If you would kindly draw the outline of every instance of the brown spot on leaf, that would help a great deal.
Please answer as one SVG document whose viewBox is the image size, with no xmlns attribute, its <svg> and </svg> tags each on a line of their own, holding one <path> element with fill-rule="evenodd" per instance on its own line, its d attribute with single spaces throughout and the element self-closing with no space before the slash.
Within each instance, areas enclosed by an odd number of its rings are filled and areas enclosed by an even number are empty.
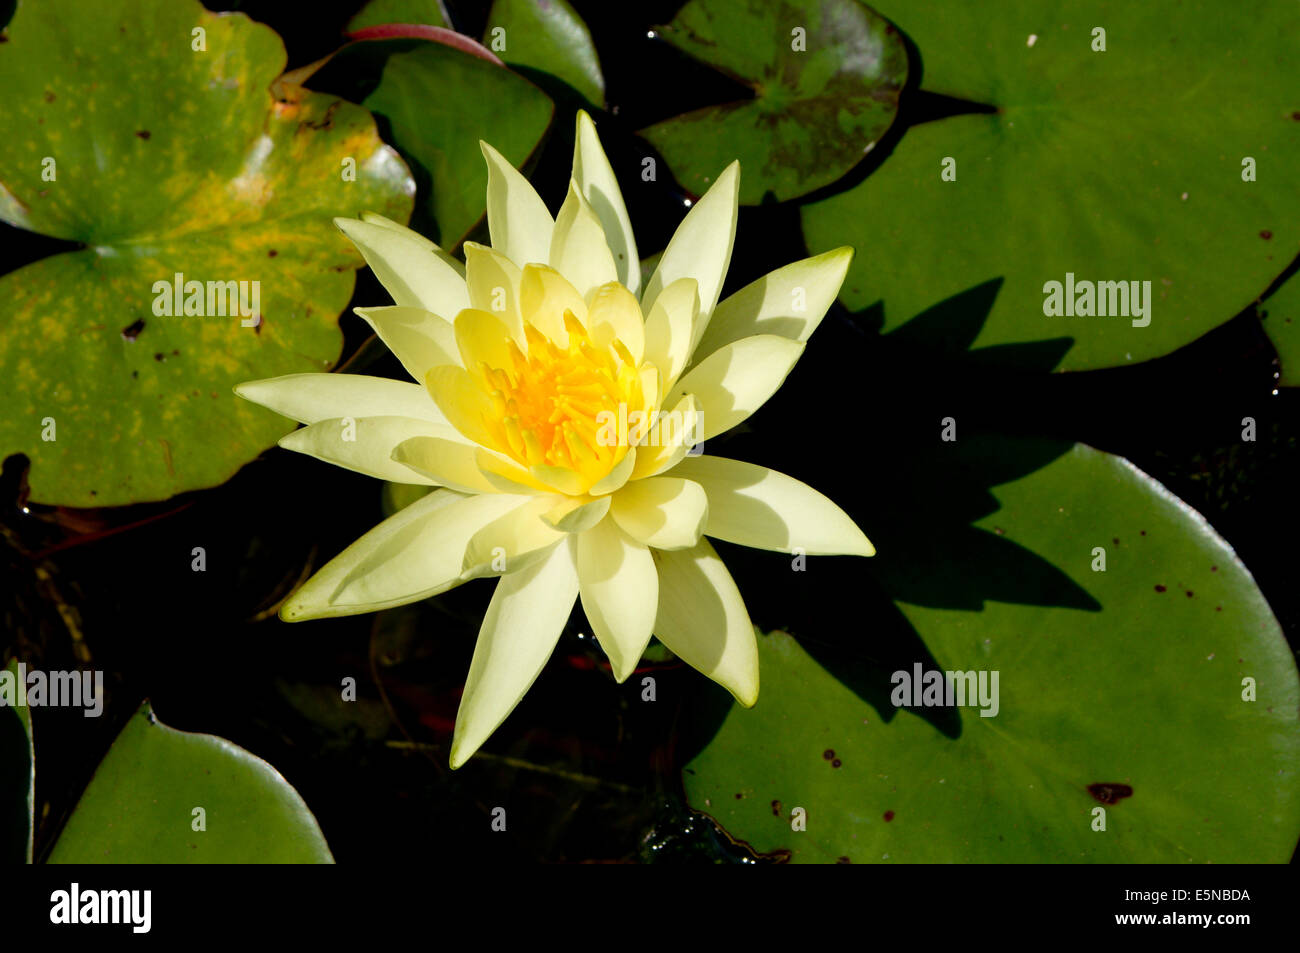
<svg viewBox="0 0 1300 953">
<path fill-rule="evenodd" d="M 1192 598 L 1194 595 L 1193 591 L 1187 589 L 1186 594 L 1187 598 Z"/>
<path fill-rule="evenodd" d="M 47 90 L 44 95 L 44 101 L 47 103 L 51 103 L 56 100 L 56 96 L 54 92 Z"/>
<path fill-rule="evenodd" d="M 133 323 L 122 329 L 121 336 L 128 341 L 135 341 L 146 325 L 143 318 L 139 318 Z"/>
<path fill-rule="evenodd" d="M 268 257 L 276 257 L 279 252 L 275 249 L 268 249 Z"/>
<path fill-rule="evenodd" d="M 773 815 L 779 817 L 782 815 L 782 805 L 780 800 L 772 800 L 771 805 Z"/>
<path fill-rule="evenodd" d="M 836 757 L 831 763 L 833 768 L 838 768 L 842 766 L 842 761 Z"/>
<path fill-rule="evenodd" d="M 832 760 L 835 756 L 835 752 L 831 749 L 826 749 L 823 753 L 824 760 Z"/>
<path fill-rule="evenodd" d="M 836 864 L 850 864 L 851 862 L 849 857 L 845 856 L 841 856 L 836 859 Z"/>
<path fill-rule="evenodd" d="M 883 818 L 885 822 L 891 822 L 895 816 L 895 812 L 892 810 L 888 810 L 884 813 Z"/>
<path fill-rule="evenodd" d="M 139 138 L 143 140 L 149 140 L 151 136 L 151 132 L 148 130 L 140 130 L 135 132 L 135 135 Z"/>
<path fill-rule="evenodd" d="M 1163 593 L 1166 591 L 1166 587 L 1164 585 L 1156 584 L 1154 588 L 1157 593 Z"/>
<path fill-rule="evenodd" d="M 154 361 L 161 362 L 165 360 L 165 356 L 162 352 L 158 352 L 154 354 Z"/>
<path fill-rule="evenodd" d="M 1265 240 L 1269 240 L 1273 237 L 1273 233 L 1269 230 L 1262 230 L 1259 234 L 1261 238 Z"/>
<path fill-rule="evenodd" d="M 1087 790 L 1098 801 L 1105 804 L 1114 804 L 1124 798 L 1130 797 L 1134 794 L 1132 786 L 1121 783 L 1095 783 L 1088 786 Z"/>
</svg>

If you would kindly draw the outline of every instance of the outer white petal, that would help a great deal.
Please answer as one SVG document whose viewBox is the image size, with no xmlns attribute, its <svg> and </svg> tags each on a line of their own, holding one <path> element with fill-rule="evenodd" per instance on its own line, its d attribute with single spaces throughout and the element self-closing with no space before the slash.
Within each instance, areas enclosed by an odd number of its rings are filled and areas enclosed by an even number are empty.
<svg viewBox="0 0 1300 953">
<path fill-rule="evenodd" d="M 411 477 L 418 476 L 435 485 L 443 485 L 464 493 L 498 493 L 497 485 L 490 481 L 479 466 L 480 447 L 466 441 L 450 426 L 435 434 L 415 434 L 390 449 L 391 465 L 406 471 L 408 479 L 400 482 L 412 482 Z"/>
<path fill-rule="evenodd" d="M 619 281 L 635 294 L 640 286 L 640 267 L 632 225 L 616 178 L 598 137 L 594 123 L 586 111 L 578 110 L 572 171 L 572 178 L 599 220 L 612 253 Z"/>
<path fill-rule="evenodd" d="M 503 156 L 489 144 L 480 140 L 480 146 L 488 166 L 487 215 L 492 247 L 521 267 L 530 263 L 544 263 L 548 261 L 554 222 L 544 203 L 526 178 Z"/>
<path fill-rule="evenodd" d="M 239 396 L 302 423 L 345 417 L 386 416 L 406 416 L 448 423 L 424 387 L 412 383 L 362 375 L 331 373 L 303 373 L 242 383 L 233 388 Z"/>
<path fill-rule="evenodd" d="M 804 350 L 804 344 L 772 335 L 757 335 L 733 342 L 716 351 L 685 374 L 677 383 L 665 403 L 676 400 L 679 395 L 694 394 L 702 416 L 700 439 L 707 439 L 730 429 L 750 416 L 778 390 Z"/>
<path fill-rule="evenodd" d="M 642 297 L 643 311 L 649 313 L 662 290 L 680 278 L 693 276 L 698 282 L 700 315 L 695 334 L 698 341 L 718 300 L 730 262 L 737 222 L 739 175 L 739 162 L 733 162 L 718 178 L 696 205 L 689 211 L 662 254 L 658 266 L 647 284 Z"/>
<path fill-rule="evenodd" d="M 609 657 L 616 681 L 621 683 L 630 675 L 643 655 L 651 637 L 657 612 L 659 581 L 654 561 L 648 548 L 627 536 L 611 520 L 605 519 L 576 538 L 576 560 L 582 606 L 595 635 Z"/>
<path fill-rule="evenodd" d="M 353 309 L 355 313 L 364 319 L 393 353 L 416 382 L 422 384 L 429 370 L 436 365 L 460 363 L 452 323 L 442 317 L 420 309 L 400 306 Z"/>
<path fill-rule="evenodd" d="M 518 496 L 519 504 L 480 529 L 467 543 L 462 564 L 462 574 L 467 578 L 489 575 L 512 574 L 529 565 L 567 535 L 545 521 L 544 516 L 555 508 L 562 498 L 551 496 Z"/>
<path fill-rule="evenodd" d="M 279 440 L 279 447 L 309 455 L 336 465 L 390 482 L 437 486 L 439 482 L 391 459 L 394 449 L 404 441 L 416 436 L 429 436 L 452 430 L 448 426 L 410 417 L 380 416 L 349 419 L 343 418 L 320 421 L 287 434 Z"/>
<path fill-rule="evenodd" d="M 743 288 L 717 305 L 692 358 L 696 363 L 732 341 L 759 334 L 772 334 L 804 343 L 817 327 L 837 296 L 853 257 L 853 249 L 846 246 L 778 268 Z"/>
<path fill-rule="evenodd" d="M 407 506 L 364 535 L 318 571 L 310 580 L 290 596 L 280 611 L 281 618 L 291 621 L 356 614 L 404 604 L 441 593 L 459 584 L 464 547 L 471 535 L 515 502 L 510 498 L 498 496 L 467 497 L 441 488 Z"/>
<path fill-rule="evenodd" d="M 549 264 L 569 281 L 582 296 L 587 297 L 589 291 L 609 282 L 619 280 L 613 256 L 600 221 L 579 191 L 575 182 L 571 181 L 568 193 L 557 217 L 551 245 Z"/>
<path fill-rule="evenodd" d="M 519 266 L 496 250 L 473 242 L 465 242 L 464 249 L 467 265 L 466 280 L 470 302 L 467 306 L 494 314 L 505 323 L 518 346 L 527 352 L 519 306 L 521 270 Z M 456 313 L 449 317 L 454 321 Z"/>
<path fill-rule="evenodd" d="M 462 766 L 510 713 L 541 672 L 567 622 L 578 593 L 578 581 L 569 542 L 555 546 L 548 558 L 526 569 L 503 577 L 498 583 L 481 628 L 457 716 L 450 760 L 452 769 Z"/>
<path fill-rule="evenodd" d="M 695 325 L 699 311 L 698 283 L 692 278 L 681 278 L 665 288 L 646 317 L 645 330 L 645 358 L 659 368 L 664 389 L 671 388 L 690 360 Z"/>
<path fill-rule="evenodd" d="M 756 640 L 753 627 L 740 594 L 725 566 L 706 540 L 701 540 L 693 549 L 654 553 L 659 573 L 659 604 L 654 634 L 677 656 L 730 691 L 743 706 L 752 707 L 757 699 L 759 687 L 759 666 Z"/>
<path fill-rule="evenodd" d="M 830 499 L 798 480 L 768 468 L 726 458 L 705 455 L 683 459 L 668 475 L 689 479 L 703 486 L 710 504 L 704 533 L 740 545 L 788 553 L 797 548 L 809 555 L 873 555 L 876 550 L 852 519 Z"/>
<path fill-rule="evenodd" d="M 613 495 L 610 515 L 620 528 L 635 540 L 657 549 L 682 549 L 694 546 L 699 540 L 707 521 L 708 507 L 707 497 L 702 487 L 692 481 L 673 477 L 652 477 L 629 483 Z"/>
<path fill-rule="evenodd" d="M 463 277 L 465 268 L 464 263 L 451 255 L 431 240 L 415 231 L 378 213 L 372 212 L 363 212 L 360 217 L 363 222 L 385 227 L 418 244 L 437 255 L 442 261 Z"/>
<path fill-rule="evenodd" d="M 416 307 L 444 316 L 453 316 L 469 304 L 464 278 L 427 239 L 417 240 L 391 226 L 353 219 L 337 218 L 333 221 L 361 252 L 367 263 L 398 305 Z"/>
</svg>

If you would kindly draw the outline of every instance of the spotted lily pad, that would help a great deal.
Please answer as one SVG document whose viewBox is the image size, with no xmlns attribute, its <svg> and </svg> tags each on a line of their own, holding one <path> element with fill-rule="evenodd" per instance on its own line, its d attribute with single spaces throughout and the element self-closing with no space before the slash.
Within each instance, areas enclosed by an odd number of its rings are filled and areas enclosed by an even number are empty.
<svg viewBox="0 0 1300 953">
<path fill-rule="evenodd" d="M 664 156 L 678 180 L 689 191 L 702 195 L 717 174 L 738 157 L 743 169 L 740 197 L 743 204 L 757 204 L 770 194 L 779 201 L 798 197 L 836 180 L 860 161 L 892 124 L 909 65 L 901 37 L 891 24 L 859 0 L 690 0 L 659 33 L 670 44 L 753 89 L 754 98 L 699 109 L 647 127 L 641 134 Z"/>
<path fill-rule="evenodd" d="M 916 44 L 924 65 L 921 89 L 994 108 L 995 112 L 968 112 L 910 127 L 880 167 L 854 188 L 803 209 L 804 234 L 812 248 L 849 244 L 872 252 L 856 256 L 841 296 L 855 310 L 883 300 L 888 331 L 935 301 L 1000 278 L 1004 285 L 976 347 L 1073 338 L 1060 368 L 1081 370 L 1140 362 L 1169 353 L 1236 315 L 1260 295 L 1300 250 L 1300 87 L 1293 81 L 1294 37 L 1300 29 L 1300 7 L 1289 0 L 1263 0 L 1244 12 L 1209 0 L 1170 5 L 1081 0 L 1067 5 L 1011 0 L 996 8 L 940 0 L 882 4 L 883 10 Z M 1082 283 L 1120 282 L 1146 296 L 1146 315 L 1108 288 L 1106 316 L 1101 316 L 1098 289 L 1083 292 Z M 1074 309 L 1051 315 L 1049 282 L 1077 282 Z"/>
<path fill-rule="evenodd" d="M 287 423 L 236 399 L 230 388 L 239 381 L 330 368 L 342 347 L 337 317 L 349 299 L 361 258 L 331 224 L 331 217 L 375 210 L 405 222 L 412 206 L 413 180 L 397 154 L 379 140 L 370 114 L 354 105 L 287 85 L 274 96 L 270 87 L 286 61 L 278 35 L 240 14 L 214 15 L 193 0 L 108 0 L 88 6 L 75 0 L 21 0 L 0 49 L 5 134 L 0 142 L 0 220 L 80 245 L 0 277 L 5 326 L 0 355 L 6 410 L 0 423 L 0 455 L 23 452 L 31 459 L 31 499 L 76 507 L 149 501 L 222 482 L 284 433 Z"/>
<path fill-rule="evenodd" d="M 50 863 L 332 863 L 332 857 L 316 821 L 298 793 L 266 762 L 223 739 L 211 735 L 182 732 L 162 725 L 146 702 L 125 727 L 97 769 L 51 852 Z"/>
<path fill-rule="evenodd" d="M 998 506 L 971 530 L 998 541 L 978 550 L 1003 565 L 969 566 L 969 546 L 937 554 L 929 573 L 943 579 L 983 578 L 1004 593 L 1027 584 L 1039 591 L 1025 602 L 944 600 L 953 608 L 901 603 L 901 615 L 925 644 L 899 651 L 882 612 L 864 613 L 841 655 L 824 651 L 829 632 L 759 637 L 763 685 L 756 708 L 730 710 L 683 775 L 690 802 L 761 852 L 789 851 L 794 862 L 1286 862 L 1300 834 L 1300 740 L 1297 668 L 1279 626 L 1246 568 L 1200 516 L 1123 459 L 1077 445 L 1042 468 L 993 488 Z M 985 673 L 986 703 L 956 707 L 912 706 L 919 697 L 890 698 L 917 665 L 928 671 Z M 1062 580 L 1086 599 L 1042 598 Z M 1051 565 L 1026 583 L 1026 558 Z M 997 469 L 1005 452 L 990 452 L 987 463 Z"/>
</svg>

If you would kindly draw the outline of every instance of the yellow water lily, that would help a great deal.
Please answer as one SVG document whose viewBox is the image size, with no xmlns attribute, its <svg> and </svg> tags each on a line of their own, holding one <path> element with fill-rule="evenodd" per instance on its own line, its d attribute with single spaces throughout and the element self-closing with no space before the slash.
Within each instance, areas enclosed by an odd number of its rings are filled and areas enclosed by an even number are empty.
<svg viewBox="0 0 1300 953">
<path fill-rule="evenodd" d="M 302 374 L 241 384 L 238 395 L 307 425 L 283 438 L 279 445 L 384 480 L 438 487 L 367 533 L 321 569 L 285 602 L 280 617 L 291 621 L 368 612 L 428 598 L 482 575 L 499 577 L 479 635 L 458 714 L 450 758 L 452 768 L 463 765 L 515 707 L 547 662 L 577 599 L 619 682 L 631 674 L 653 636 L 748 707 L 757 701 L 759 680 L 756 638 L 739 590 L 705 536 L 783 553 L 872 555 L 872 544 L 839 506 L 805 484 L 768 468 L 691 451 L 749 417 L 780 387 L 839 291 L 853 253 L 844 247 L 779 268 L 718 303 L 736 233 L 739 165 L 731 164 L 686 215 L 643 289 L 633 230 L 619 188 L 590 116 L 579 113 L 570 187 L 557 216 L 552 215 L 525 177 L 488 144 L 481 144 L 488 168 L 487 213 L 491 247 L 466 242 L 464 266 L 426 238 L 377 214 L 336 221 L 395 300 L 395 306 L 358 309 L 416 383 L 348 374 Z"/>
</svg>

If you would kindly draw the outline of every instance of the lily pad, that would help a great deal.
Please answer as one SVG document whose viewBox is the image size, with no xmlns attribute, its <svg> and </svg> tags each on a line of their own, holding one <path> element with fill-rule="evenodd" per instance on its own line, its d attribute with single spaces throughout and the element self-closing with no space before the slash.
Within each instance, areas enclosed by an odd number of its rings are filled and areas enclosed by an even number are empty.
<svg viewBox="0 0 1300 953">
<path fill-rule="evenodd" d="M 0 863 L 30 863 L 32 858 L 34 805 L 34 756 L 30 712 L 27 705 L 0 705 Z M 19 672 L 15 659 L 5 670 L 16 685 Z"/>
<path fill-rule="evenodd" d="M 397 154 L 380 141 L 369 113 L 348 103 L 289 86 L 273 97 L 270 87 L 286 59 L 277 34 L 239 14 L 213 15 L 192 0 L 108 0 L 88 6 L 74 0 L 23 1 L 0 44 L 0 85 L 5 91 L 5 137 L 0 152 L 0 218 L 14 225 L 82 245 L 0 277 L 0 300 L 6 301 L 0 376 L 7 384 L 5 413 L 0 424 L 0 456 L 22 451 L 31 459 L 31 499 L 76 507 L 149 501 L 222 482 L 284 433 L 287 423 L 234 398 L 231 387 L 243 380 L 330 368 L 343 346 L 336 318 L 349 299 L 361 258 L 331 224 L 331 217 L 373 209 L 405 222 L 412 204 L 412 179 Z M 172 294 L 180 275 L 180 314 Z"/>
<path fill-rule="evenodd" d="M 351 33 L 370 27 L 388 24 L 420 24 L 451 28 L 451 22 L 442 0 L 371 0 L 347 23 L 346 32 Z"/>
<path fill-rule="evenodd" d="M 963 113 L 909 128 L 883 164 L 859 185 L 803 209 L 804 234 L 812 248 L 851 243 L 860 250 L 841 295 L 854 310 L 884 299 L 887 331 L 934 301 L 1001 277 L 1006 283 L 976 344 L 981 347 L 1071 336 L 1075 342 L 1060 366 L 1070 371 L 1140 362 L 1169 353 L 1236 315 L 1258 297 L 1300 250 L 1300 93 L 1289 76 L 1300 9 L 1288 0 L 1263 0 L 1246 14 L 1212 1 L 1167 6 L 1086 0 L 1065 6 L 1014 0 L 996 8 L 923 0 L 883 7 L 921 51 L 924 90 L 997 108 L 995 113 Z M 1046 315 L 1048 281 L 1065 283 L 1069 274 L 1077 281 L 1137 282 L 1150 307 L 1145 318 L 1116 296 L 1104 316 Z M 947 159 L 955 162 L 955 181 L 943 178 Z M 1251 159 L 1256 180 L 1243 181 Z"/>
<path fill-rule="evenodd" d="M 640 132 L 665 158 L 681 186 L 700 195 L 733 159 L 741 159 L 740 202 L 756 205 L 770 194 L 777 200 L 796 198 L 835 181 L 860 161 L 892 124 L 909 67 L 903 42 L 894 26 L 859 0 L 690 0 L 659 33 L 669 44 L 753 89 L 753 98 L 699 109 L 650 126 Z"/>
<path fill-rule="evenodd" d="M 1300 386 L 1300 276 L 1299 272 L 1289 278 L 1260 305 L 1264 330 L 1278 352 L 1280 367 L 1279 383 L 1283 386 Z"/>
<path fill-rule="evenodd" d="M 506 63 L 527 73 L 532 71 L 556 78 L 578 92 L 589 104 L 599 108 L 603 107 L 605 87 L 599 61 L 590 32 L 581 18 L 566 0 L 495 0 L 484 33 L 484 43 L 497 52 Z M 497 47 L 498 39 L 505 45 Z"/>
<path fill-rule="evenodd" d="M 732 708 L 684 774 L 690 803 L 762 852 L 788 850 L 794 862 L 1286 862 L 1300 833 L 1300 741 L 1297 669 L 1277 622 L 1245 567 L 1201 517 L 1123 459 L 1077 445 L 1045 466 L 993 489 L 1000 508 L 976 521 L 976 530 L 998 539 L 1008 575 L 1030 564 L 1009 557 L 1016 543 L 1095 600 L 1092 609 L 1065 607 L 1070 600 L 983 601 L 968 609 L 899 605 L 925 645 L 900 655 L 884 642 L 888 626 L 881 612 L 862 617 L 850 651 L 832 664 L 810 633 L 805 647 L 783 632 L 759 637 L 763 684 L 755 709 Z M 915 663 L 928 670 L 999 673 L 997 715 L 983 717 L 980 707 L 893 707 L 894 671 L 913 673 Z M 961 582 L 965 570 L 996 581 L 998 566 L 964 566 L 963 550 L 936 556 L 930 575 Z M 796 807 L 804 809 L 806 830 L 792 830 Z M 1040 589 L 1059 585 L 1041 572 Z M 1104 570 L 1096 570 L 1098 548 L 1105 550 Z M 1096 830 L 1099 807 L 1104 811 L 1105 830 Z M 1007 579 L 1002 593 L 1025 584 Z"/>
<path fill-rule="evenodd" d="M 223 739 L 209 735 L 180 732 L 160 723 L 146 702 L 122 731 L 99 766 L 49 856 L 51 863 L 332 863 L 332 858 L 317 823 L 298 793 L 266 762 Z"/>
<path fill-rule="evenodd" d="M 449 250 L 460 244 L 486 213 L 487 172 L 479 142 L 488 141 L 516 166 L 524 165 L 547 131 L 555 108 L 549 98 L 533 84 L 491 58 L 493 54 L 468 37 L 463 38 L 476 52 L 470 52 L 412 34 L 372 39 L 345 47 L 309 81 L 313 87 L 356 98 L 386 123 L 386 134 L 412 168 L 419 188 L 419 201 L 413 226 Z"/>
</svg>

